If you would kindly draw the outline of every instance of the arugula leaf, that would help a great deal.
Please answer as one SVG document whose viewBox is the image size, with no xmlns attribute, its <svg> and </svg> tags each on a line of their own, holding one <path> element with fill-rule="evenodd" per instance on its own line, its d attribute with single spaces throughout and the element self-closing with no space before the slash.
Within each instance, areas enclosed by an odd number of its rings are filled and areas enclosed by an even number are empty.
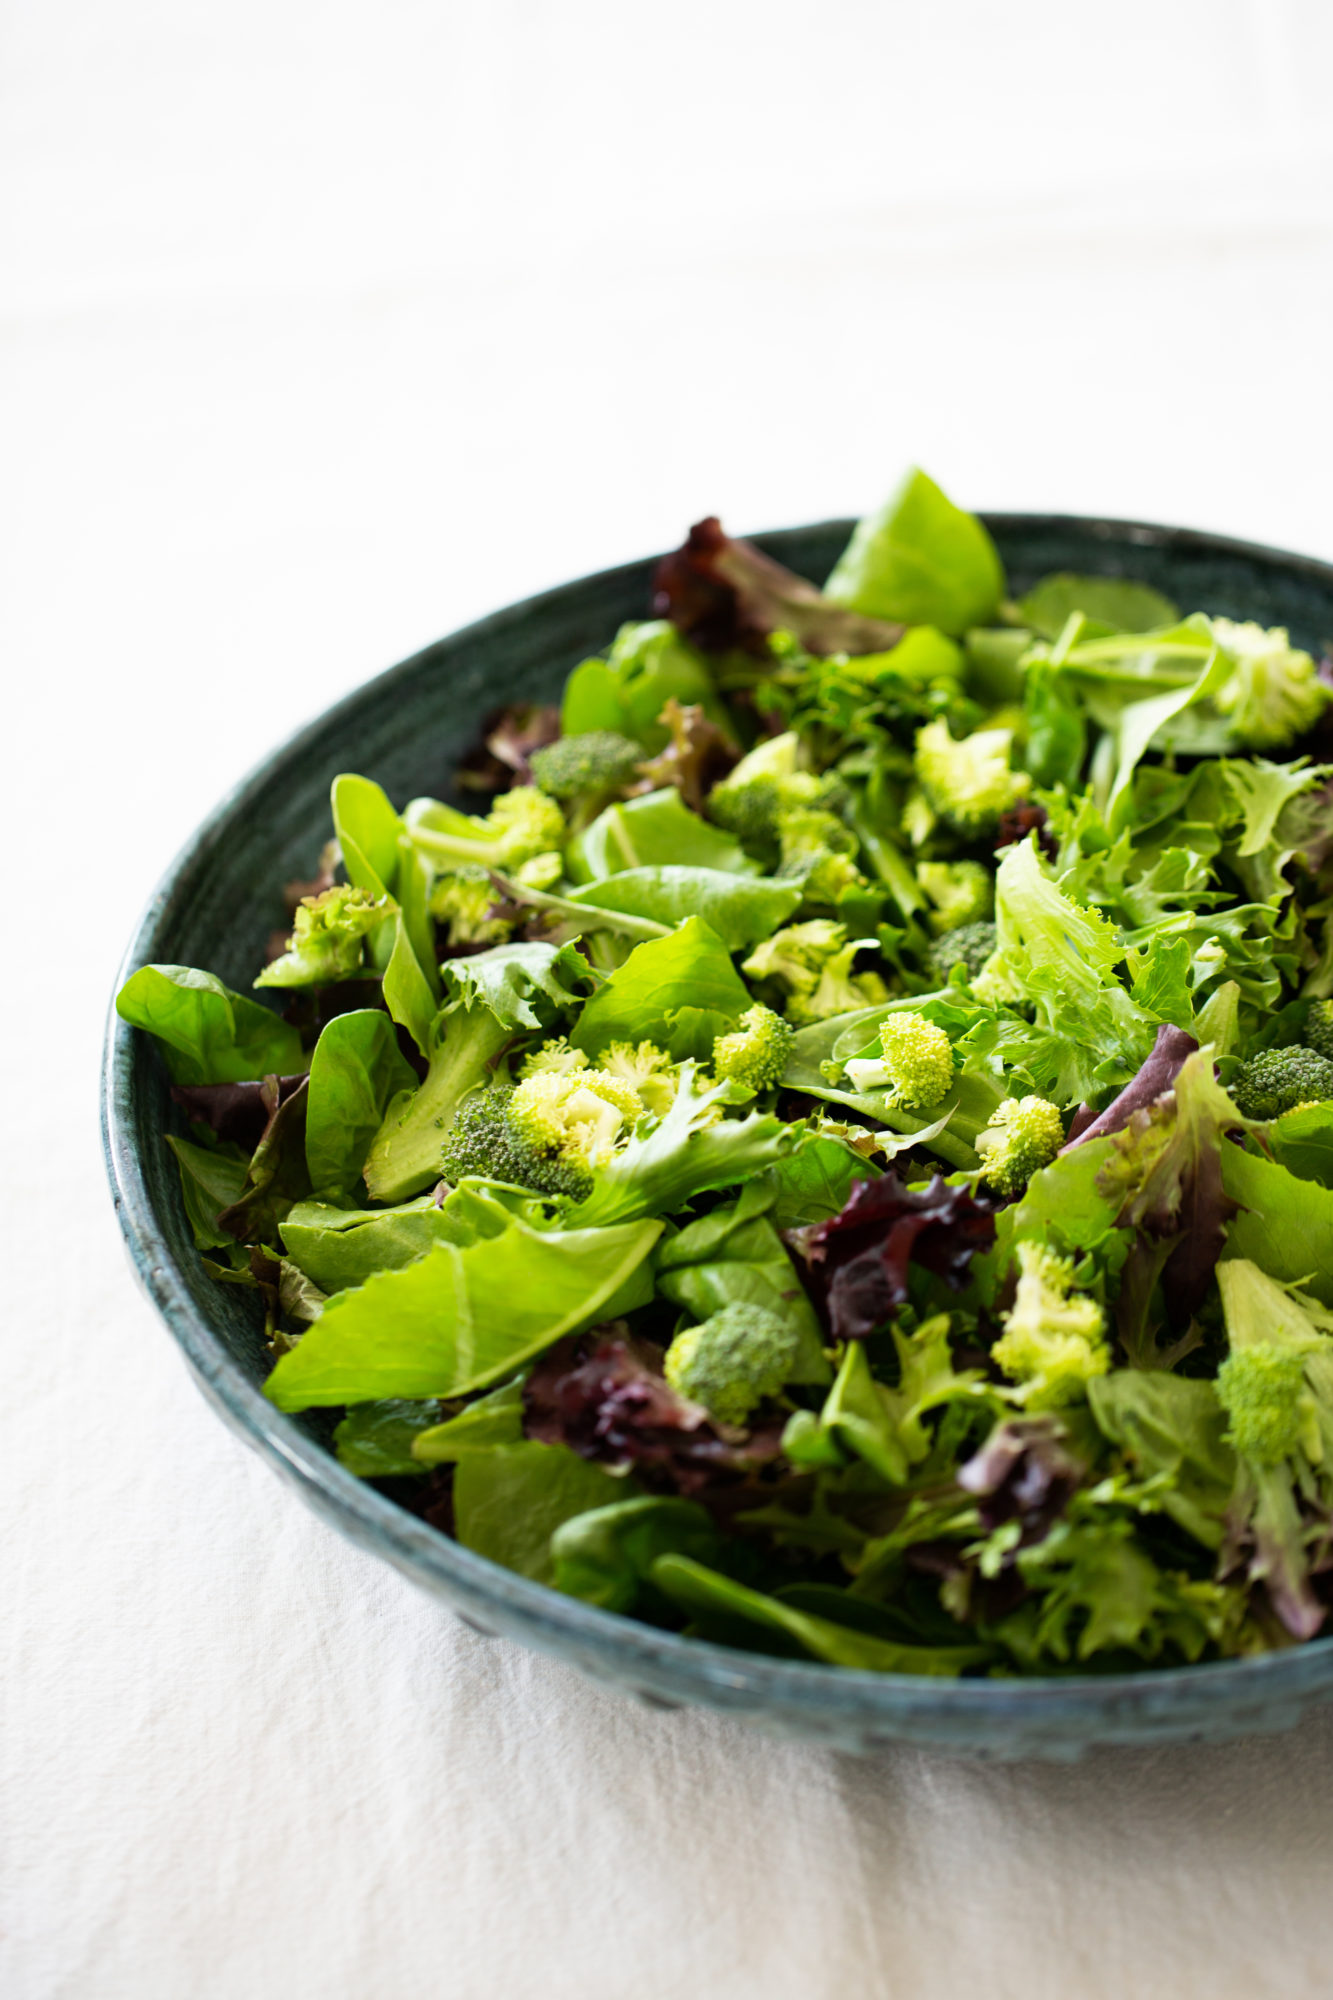
<svg viewBox="0 0 1333 2000">
<path fill-rule="evenodd" d="M 787 1380 L 798 1383 L 825 1383 L 831 1378 L 817 1319 L 771 1217 L 777 1194 L 765 1177 L 747 1182 L 738 1200 L 692 1222 L 660 1244 L 655 1258 L 657 1291 L 701 1323 L 729 1304 L 741 1302 L 756 1304 L 797 1327 L 801 1345 Z"/>
<path fill-rule="evenodd" d="M 750 994 L 736 971 L 724 941 L 701 918 L 691 917 L 669 936 L 639 944 L 587 1002 L 570 1041 L 593 1058 L 615 1040 L 636 1043 L 647 1038 L 673 1053 L 681 1012 L 710 1014 L 731 1028 L 751 1003 Z"/>
<path fill-rule="evenodd" d="M 986 529 L 976 517 L 956 508 L 925 473 L 914 469 L 880 510 L 862 519 L 825 585 L 825 596 L 860 611 L 912 625 L 931 625 L 955 636 L 991 620 L 1005 591 L 1004 567 Z"/>
<path fill-rule="evenodd" d="M 752 1626 L 790 1638 L 809 1657 L 834 1665 L 879 1672 L 952 1676 L 990 1657 L 986 1645 L 925 1647 L 895 1643 L 801 1610 L 779 1598 L 755 1591 L 685 1556 L 670 1553 L 655 1560 L 649 1572 L 652 1583 L 697 1622 L 706 1638 L 720 1625 L 723 1641 L 739 1627 Z"/>
<path fill-rule="evenodd" d="M 524 1442 L 460 1457 L 452 1491 L 457 1539 L 470 1550 L 537 1582 L 555 1583 L 555 1564 L 551 1547 L 553 1533 L 566 1521 L 622 1498 L 634 1485 L 584 1460 L 564 1446 Z"/>
<path fill-rule="evenodd" d="M 154 1035 L 161 1042 L 167 1067 L 174 1083 L 200 1085 L 262 1079 L 267 1074 L 289 1075 L 306 1069 L 299 1032 L 259 1003 L 232 991 L 210 973 L 175 965 L 145 965 L 132 974 L 116 997 L 117 1012 L 126 1022 Z"/>
<path fill-rule="evenodd" d="M 393 1023 L 386 1013 L 368 1008 L 337 1016 L 324 1028 L 311 1058 L 305 1141 L 310 1180 L 316 1194 L 346 1192 L 356 1184 L 389 1102 L 397 1093 L 415 1089 L 416 1075 L 399 1050 Z"/>
<path fill-rule="evenodd" d="M 730 953 L 766 939 L 795 913 L 804 893 L 800 882 L 750 878 L 711 868 L 667 865 L 628 869 L 573 891 L 568 900 L 574 904 L 644 916 L 672 928 L 696 915 L 721 938 Z"/>
<path fill-rule="evenodd" d="M 609 1228 L 541 1232 L 509 1216 L 501 1233 L 465 1246 L 441 1243 L 403 1269 L 377 1272 L 359 1287 L 336 1294 L 297 1347 L 280 1358 L 264 1387 L 266 1396 L 284 1410 L 402 1397 L 456 1396 L 487 1385 L 569 1332 L 593 1322 L 639 1272 L 662 1230 L 660 1222 L 640 1221 Z"/>
</svg>

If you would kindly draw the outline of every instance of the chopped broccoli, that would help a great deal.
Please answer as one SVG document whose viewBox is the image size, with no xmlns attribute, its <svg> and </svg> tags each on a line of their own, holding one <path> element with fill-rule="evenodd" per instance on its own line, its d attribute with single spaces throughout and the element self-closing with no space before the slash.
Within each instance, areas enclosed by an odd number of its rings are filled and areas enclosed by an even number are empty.
<svg viewBox="0 0 1333 2000">
<path fill-rule="evenodd" d="M 720 1423 L 741 1426 L 761 1402 L 780 1393 L 797 1361 L 800 1342 L 796 1324 L 752 1303 L 737 1300 L 708 1319 L 677 1334 L 667 1352 L 664 1365 L 667 1380 L 678 1394 L 700 1404 Z"/>
<path fill-rule="evenodd" d="M 1020 1385 L 1013 1395 L 1026 1408 L 1033 1411 L 1059 1408 L 1084 1399 L 1088 1380 L 1108 1372 L 1110 1365 L 1102 1307 L 1087 1295 L 1070 1297 L 1076 1274 L 1072 1263 L 1041 1244 L 1024 1239 L 1017 1246 L 1020 1273 L 1013 1306 L 1004 1318 L 1004 1333 L 991 1352 L 992 1360 Z"/>
<path fill-rule="evenodd" d="M 928 918 L 931 930 L 938 936 L 991 919 L 994 911 L 994 882 L 991 870 L 973 859 L 950 862 L 921 862 L 916 869 L 918 882 L 933 906 Z"/>
<path fill-rule="evenodd" d="M 845 891 L 865 885 L 865 878 L 854 861 L 858 845 L 856 837 L 836 813 L 817 807 L 783 808 L 777 813 L 776 826 L 781 855 L 776 874 L 785 879 L 801 879 L 806 903 L 834 904 Z"/>
<path fill-rule="evenodd" d="M 1265 1050 L 1243 1062 L 1231 1083 L 1231 1095 L 1239 1110 L 1247 1117 L 1259 1120 L 1273 1119 L 1301 1104 L 1333 1099 L 1333 1061 L 1300 1044 L 1284 1048 Z"/>
<path fill-rule="evenodd" d="M 592 1177 L 586 1167 L 569 1158 L 552 1158 L 537 1150 L 516 1131 L 508 1115 L 515 1092 L 511 1085 L 495 1084 L 475 1091 L 463 1100 L 443 1148 L 440 1169 L 442 1178 L 454 1184 L 469 1176 L 504 1182 L 555 1198 L 582 1199 L 591 1191 Z"/>
<path fill-rule="evenodd" d="M 440 867 L 451 868 L 460 863 L 512 871 L 540 855 L 559 851 L 567 833 L 561 805 L 532 786 L 520 786 L 498 796 L 486 817 L 464 814 L 433 801 L 415 801 L 404 816 L 412 841 Z"/>
<path fill-rule="evenodd" d="M 291 988 L 322 985 L 354 977 L 361 967 L 364 937 L 379 926 L 394 907 L 387 897 L 376 898 L 368 890 L 339 884 L 315 896 L 303 898 L 295 910 L 293 933 L 287 950 L 265 968 L 254 982 L 255 987 Z"/>
<path fill-rule="evenodd" d="M 1305 1033 L 1305 1044 L 1318 1055 L 1333 1062 L 1333 1000 L 1319 1000 L 1312 1005 L 1306 1022 Z"/>
<path fill-rule="evenodd" d="M 706 806 L 709 817 L 748 847 L 770 852 L 779 839 L 779 818 L 784 814 L 810 809 L 828 810 L 845 795 L 841 781 L 830 774 L 822 778 L 798 767 L 798 739 L 793 731 L 758 743 L 708 795 Z"/>
<path fill-rule="evenodd" d="M 517 1135 L 541 1155 L 554 1155 L 589 1167 L 608 1156 L 627 1127 L 632 1128 L 643 1110 L 635 1089 L 618 1077 L 590 1067 L 560 1073 L 549 1069 L 528 1074 L 517 1087 L 508 1109 L 508 1121 Z"/>
<path fill-rule="evenodd" d="M 955 965 L 963 965 L 970 980 L 975 978 L 995 952 L 997 932 L 994 922 L 975 922 L 946 932 L 934 941 L 929 950 L 929 962 L 939 981 L 946 981 Z"/>
<path fill-rule="evenodd" d="M 982 1177 L 1003 1196 L 1019 1195 L 1031 1176 L 1054 1159 L 1064 1141 L 1063 1123 L 1058 1108 L 1036 1094 L 1017 1099 L 1007 1099 L 999 1105 L 987 1127 L 977 1136 L 976 1149 L 983 1162 Z"/>
<path fill-rule="evenodd" d="M 1030 789 L 1029 775 L 1009 769 L 1012 730 L 988 728 L 956 741 L 942 718 L 925 725 L 917 735 L 915 762 L 917 777 L 928 802 L 940 819 L 963 836 L 976 837 L 994 830 L 1002 814 Z"/>
<path fill-rule="evenodd" d="M 1215 1390 L 1229 1420 L 1229 1437 L 1240 1462 L 1228 1520 L 1232 1558 L 1244 1551 L 1249 1580 L 1265 1584 L 1282 1624 L 1298 1639 L 1312 1637 L 1327 1615 L 1311 1584 L 1311 1570 L 1323 1561 L 1333 1494 L 1333 1341 L 1328 1338 L 1329 1315 L 1317 1304 L 1275 1282 L 1247 1259 L 1221 1261 L 1216 1268 L 1230 1351 L 1218 1373 Z"/>
<path fill-rule="evenodd" d="M 490 944 L 506 941 L 513 927 L 506 919 L 491 914 L 501 899 L 487 870 L 471 865 L 439 876 L 431 890 L 430 914 L 437 921 L 447 924 L 450 945 L 470 943 Z"/>
<path fill-rule="evenodd" d="M 713 1045 L 712 1066 L 718 1077 L 727 1077 L 755 1092 L 775 1086 L 779 1082 L 786 1064 L 793 1033 L 790 1023 L 766 1006 L 755 1005 L 741 1015 L 739 1031 L 716 1038 Z"/>
<path fill-rule="evenodd" d="M 885 1091 L 890 1105 L 918 1116 L 936 1108 L 951 1088 L 954 1072 L 953 1052 L 946 1033 L 917 1012 L 903 1011 L 889 1014 L 878 1024 L 882 1057 L 869 1059 L 853 1059 L 846 1064 L 846 1073 L 857 1091 Z"/>
<path fill-rule="evenodd" d="M 1286 628 L 1266 629 L 1253 622 L 1237 623 L 1221 617 L 1210 620 L 1213 638 L 1234 663 L 1235 671 L 1214 697 L 1216 708 L 1229 717 L 1238 740 L 1249 749 L 1267 750 L 1286 746 L 1313 726 L 1333 696 L 1333 691 L 1321 680 L 1311 654 L 1291 647 Z"/>
<path fill-rule="evenodd" d="M 787 989 L 786 1018 L 799 1025 L 832 1018 L 837 1015 L 875 1005 L 889 998 L 883 980 L 873 971 L 853 973 L 854 956 L 863 949 L 876 949 L 876 939 L 847 940 L 845 927 L 829 919 L 814 919 L 784 928 L 759 945 L 743 963 L 743 971 L 753 979 L 774 979 Z"/>
<path fill-rule="evenodd" d="M 642 1040 L 636 1045 L 625 1042 L 612 1042 L 599 1056 L 599 1069 L 631 1086 L 646 1112 L 656 1117 L 664 1117 L 676 1099 L 679 1074 L 679 1067 L 666 1052 L 648 1040 Z"/>
<path fill-rule="evenodd" d="M 603 796 L 619 788 L 630 779 L 643 755 L 642 746 L 612 730 L 598 730 L 562 738 L 533 752 L 529 761 L 535 782 L 542 792 L 565 803 L 592 792 Z"/>
</svg>

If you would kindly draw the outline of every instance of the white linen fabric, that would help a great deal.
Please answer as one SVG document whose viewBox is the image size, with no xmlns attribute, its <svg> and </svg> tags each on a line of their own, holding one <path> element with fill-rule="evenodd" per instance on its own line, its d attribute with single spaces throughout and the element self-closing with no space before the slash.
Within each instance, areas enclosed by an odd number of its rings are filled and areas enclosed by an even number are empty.
<svg viewBox="0 0 1333 2000">
<path fill-rule="evenodd" d="M 1122 0 L 1120 5 L 685 0 L 653 10 L 596 0 L 492 0 L 484 6 L 285 0 L 10 0 L 0 23 L 0 655 L 5 661 L 8 965 L 0 989 L 3 1096 L 5 1618 L 0 1643 L 0 1988 L 9 2000 L 288 2000 L 289 1995 L 609 2000 L 699 1995 L 1126 1998 L 1326 1995 L 1333 1980 L 1333 1711 L 1282 1739 L 1092 1758 L 1079 1768 L 980 1767 L 907 1751 L 864 1764 L 767 1740 L 704 1714 L 651 1715 L 516 1647 L 483 1642 L 315 1521 L 208 1412 L 123 1266 L 96 1151 L 100 1021 L 119 952 L 151 884 L 213 800 L 285 733 L 372 671 L 477 613 L 569 576 L 666 545 L 710 509 L 739 531 L 861 509 L 916 459 L 963 502 L 1174 518 L 1333 555 L 1333 154 L 1326 114 L 1333 17 L 1324 0 Z"/>
</svg>

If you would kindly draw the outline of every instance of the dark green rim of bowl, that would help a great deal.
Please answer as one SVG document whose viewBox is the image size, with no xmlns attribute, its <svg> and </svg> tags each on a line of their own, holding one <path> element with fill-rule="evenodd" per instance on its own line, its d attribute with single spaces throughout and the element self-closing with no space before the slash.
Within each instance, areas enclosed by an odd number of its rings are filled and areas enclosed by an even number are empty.
<svg viewBox="0 0 1333 2000">
<path fill-rule="evenodd" d="M 134 1273 L 174 1336 L 204 1393 L 230 1427 L 289 1481 L 324 1519 L 451 1606 L 474 1630 L 519 1640 L 660 1707 L 700 1705 L 733 1713 L 778 1733 L 858 1752 L 906 1741 L 971 1755 L 1069 1757 L 1095 1745 L 1229 1737 L 1290 1726 L 1312 1702 L 1333 1694 L 1333 1638 L 1251 1658 L 1121 1674 L 968 1681 L 878 1674 L 741 1652 L 662 1631 L 562 1595 L 476 1556 L 343 1469 L 323 1443 L 266 1401 L 193 1298 L 155 1210 L 135 1135 L 134 1037 L 111 1006 L 100 1089 L 103 1149 L 112 1195 Z M 384 672 L 332 707 L 270 755 L 214 809 L 173 863 L 147 906 L 124 957 L 116 989 L 139 965 L 160 959 L 159 941 L 200 857 L 225 838 L 284 767 L 293 767 L 338 724 L 382 703 L 448 648 L 452 652 L 501 637 L 506 626 L 555 614 L 578 593 L 647 584 L 650 559 L 595 574 L 495 613 Z M 1197 531 L 1073 516 L 993 514 L 984 517 L 999 543 L 1084 545 L 1093 568 L 1098 551 L 1131 549 L 1208 569 L 1239 566 L 1333 601 L 1333 564 Z M 840 521 L 755 537 L 778 558 L 809 537 L 844 538 L 854 524 Z"/>
</svg>

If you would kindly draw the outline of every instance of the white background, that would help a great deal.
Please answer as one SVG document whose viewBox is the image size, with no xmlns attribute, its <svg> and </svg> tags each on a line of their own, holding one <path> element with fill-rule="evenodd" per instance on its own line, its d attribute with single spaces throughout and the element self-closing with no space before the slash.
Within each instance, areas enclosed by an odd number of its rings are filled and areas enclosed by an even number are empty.
<svg viewBox="0 0 1333 2000">
<path fill-rule="evenodd" d="M 549 583 L 663 546 L 712 509 L 738 531 L 860 510 L 918 460 L 966 505 L 1081 509 L 1187 521 L 1333 555 L 1333 9 L 1328 0 L 763 0 L 471 0 L 8 1 L 0 10 L 0 657 L 4 662 L 7 948 L 2 1017 L 6 1584 L 0 1628 L 0 1988 L 10 2000 L 238 2000 L 756 1996 L 1312 1996 L 1330 1991 L 1333 1715 L 1271 1743 L 1098 1757 L 1079 1770 L 977 1768 L 906 1752 L 868 1765 L 772 1744 L 705 1716 L 647 1716 L 547 1662 L 475 1638 L 316 1523 L 209 1415 L 123 1268 L 95 1150 L 95 1071 L 102 1012 L 119 952 L 150 886 L 212 801 L 285 733 L 363 677 L 468 618 Z"/>
</svg>

